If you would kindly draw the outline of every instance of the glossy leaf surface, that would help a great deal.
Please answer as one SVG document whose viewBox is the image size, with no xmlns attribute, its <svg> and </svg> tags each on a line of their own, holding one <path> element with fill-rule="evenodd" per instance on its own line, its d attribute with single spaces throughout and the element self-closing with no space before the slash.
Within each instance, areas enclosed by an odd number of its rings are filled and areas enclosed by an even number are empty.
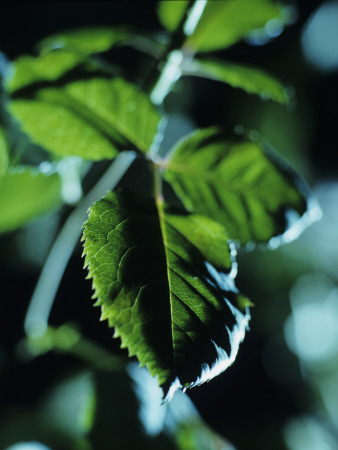
<svg viewBox="0 0 338 450">
<path fill-rule="evenodd" d="M 249 317 L 241 313 L 237 307 L 243 297 L 238 294 L 234 286 L 231 270 L 231 257 L 224 228 L 207 218 L 195 215 L 178 214 L 167 210 L 161 201 L 147 200 L 122 190 L 109 194 L 100 201 L 93 205 L 84 230 L 86 265 L 92 278 L 98 305 L 102 307 L 102 319 L 108 319 L 110 326 L 115 327 L 115 336 L 121 338 L 123 347 L 128 347 L 129 355 L 136 355 L 142 365 L 146 365 L 152 375 L 157 377 L 168 399 L 177 388 L 194 386 L 212 378 L 227 368 L 234 360 L 240 343 L 243 339 Z"/>
<path fill-rule="evenodd" d="M 7 140 L 5 135 L 5 131 L 0 127 L 0 176 L 4 174 L 6 172 L 8 165 L 8 147 Z"/>
<path fill-rule="evenodd" d="M 46 81 L 50 82 L 57 80 L 64 74 L 77 66 L 85 60 L 82 55 L 66 51 L 58 50 L 42 56 L 35 57 L 28 55 L 23 55 L 11 64 L 11 68 L 5 81 L 6 88 L 9 92 L 13 92 L 17 90 L 37 82 Z"/>
<path fill-rule="evenodd" d="M 170 1 L 164 1 L 159 1 L 158 8 L 158 15 L 161 22 L 164 27 L 171 32 L 175 31 L 183 18 L 189 4 L 189 0 L 174 1 L 176 2 Z"/>
<path fill-rule="evenodd" d="M 23 130 L 29 135 L 34 142 L 42 146 L 47 150 L 62 156 L 78 155 L 86 159 L 98 160 L 114 158 L 119 150 L 137 149 L 144 152 L 148 151 L 156 131 L 159 118 L 158 113 L 145 94 L 132 85 L 119 78 L 111 79 L 100 78 L 96 77 L 88 80 L 82 80 L 69 83 L 59 88 L 46 88 L 38 90 L 34 99 L 14 99 L 10 105 L 10 112 L 21 122 Z"/>
<path fill-rule="evenodd" d="M 279 81 L 269 74 L 262 70 L 252 67 L 216 60 L 201 60 L 195 59 L 187 63 L 184 69 L 184 74 L 189 75 L 198 76 L 212 79 L 218 81 L 224 82 L 236 88 L 241 88 L 247 92 L 259 95 L 262 99 L 266 100 L 271 99 L 282 104 L 288 103 L 289 99 L 289 95 L 287 90 Z"/>
<path fill-rule="evenodd" d="M 283 23 L 287 18 L 286 11 L 272 0 L 257 0 L 253 2 L 252 0 L 226 0 L 222 1 L 208 1 L 202 16 L 193 35 L 187 38 L 185 46 L 196 51 L 210 51 L 225 48 L 237 42 L 247 36 L 250 31 L 260 28 L 265 26 L 268 21 L 272 19 L 278 19 Z"/>
<path fill-rule="evenodd" d="M 39 50 L 43 53 L 49 52 L 53 50 L 61 48 L 85 55 L 107 51 L 113 46 L 124 42 L 131 36 L 127 30 L 120 28 L 96 27 L 98 28 L 89 28 L 70 30 L 54 34 L 41 41 L 38 45 Z"/>
<path fill-rule="evenodd" d="M 0 178 L 0 207 L 1 211 L 0 220 L 0 231 L 1 233 L 13 230 L 25 224 L 34 218 L 43 215 L 61 204 L 61 183 L 57 174 L 47 175 L 41 173 L 35 169 L 27 167 L 21 167 L 9 171 Z"/>
<path fill-rule="evenodd" d="M 283 234 L 288 228 L 288 221 L 291 211 L 298 217 L 307 211 L 306 201 L 297 187 L 301 180 L 295 180 L 290 168 L 273 160 L 264 150 L 261 143 L 238 139 L 231 142 L 225 138 L 215 128 L 197 131 L 181 142 L 173 152 L 167 166 L 164 176 L 171 184 L 187 209 L 192 212 L 205 215 L 224 225 L 232 239 L 237 239 L 243 244 L 250 241 L 259 242 L 267 242 L 273 237 Z"/>
</svg>

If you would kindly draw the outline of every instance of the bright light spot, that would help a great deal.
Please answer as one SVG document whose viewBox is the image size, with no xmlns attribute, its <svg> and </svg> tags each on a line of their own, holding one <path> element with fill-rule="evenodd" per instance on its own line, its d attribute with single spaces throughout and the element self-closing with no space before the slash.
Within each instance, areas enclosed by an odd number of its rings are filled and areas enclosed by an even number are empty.
<svg viewBox="0 0 338 450">
<path fill-rule="evenodd" d="M 163 430 L 166 408 L 162 404 L 162 390 L 158 385 L 155 379 L 151 377 L 151 376 L 147 370 L 139 367 L 138 363 L 130 363 L 127 368 L 129 374 L 135 383 L 134 388 L 136 394 L 140 401 L 139 418 L 147 434 L 154 436 L 158 434 Z"/>
<path fill-rule="evenodd" d="M 287 424 L 284 430 L 284 438 L 289 449 L 292 450 L 336 450 L 336 444 L 333 438 L 319 422 L 309 417 L 303 417 L 305 418 L 294 419 Z"/>
<path fill-rule="evenodd" d="M 5 450 L 51 450 L 50 448 L 38 442 L 21 442 L 6 448 Z"/>
<path fill-rule="evenodd" d="M 52 164 L 49 162 L 45 161 L 41 163 L 40 162 L 39 168 L 40 172 L 45 174 L 49 174 L 53 172 L 54 172 L 54 168 Z"/>
<path fill-rule="evenodd" d="M 293 312 L 291 316 L 287 321 L 285 325 L 285 336 L 287 343 L 291 350 L 307 363 L 316 364 L 322 363 L 338 356 L 338 291 L 332 288 L 332 283 L 324 276 L 317 274 L 312 274 L 299 278 L 291 292 L 291 304 Z"/>
<path fill-rule="evenodd" d="M 199 414 L 191 401 L 187 395 L 180 391 L 176 392 L 170 402 L 163 403 L 161 398 L 162 396 L 162 391 L 159 387 L 155 378 L 151 377 L 150 373 L 143 366 L 141 369 L 137 363 L 130 363 L 127 368 L 129 374 L 135 383 L 134 389 L 140 402 L 139 416 L 146 432 L 150 435 L 157 435 L 163 430 L 172 435 L 184 422 L 186 426 L 190 424 L 196 425 L 196 422 L 199 418 Z"/>
<path fill-rule="evenodd" d="M 284 27 L 282 21 L 276 18 L 275 18 L 268 21 L 265 27 L 265 31 L 267 35 L 271 38 L 275 38 L 279 36 L 282 32 Z"/>
<path fill-rule="evenodd" d="M 324 71 L 338 70 L 338 1 L 327 2 L 320 6 L 310 18 L 303 31 L 302 40 L 302 45 L 303 51 L 307 59 L 316 67 Z"/>
<path fill-rule="evenodd" d="M 92 425 L 95 407 L 95 391 L 94 384 L 89 373 L 85 372 L 68 379 L 54 389 L 46 400 L 43 406 L 43 413 L 45 417 L 72 436 L 83 436 L 89 430 Z"/>
<path fill-rule="evenodd" d="M 322 215 L 319 221 L 313 224 L 306 230 L 302 234 L 299 238 L 290 245 L 284 246 L 281 250 L 296 261 L 301 261 L 301 263 L 307 265 L 311 264 L 317 271 L 329 274 L 332 279 L 338 281 L 338 273 L 337 269 L 338 263 L 338 243 L 337 234 L 338 212 L 337 204 L 338 192 L 338 182 L 329 181 L 318 185 L 314 190 L 313 194 L 318 201 Z"/>
<path fill-rule="evenodd" d="M 82 195 L 82 189 L 80 173 L 81 165 L 81 158 L 75 156 L 62 159 L 58 164 L 58 170 L 61 177 L 62 183 L 62 196 L 65 203 L 72 205 L 77 203 L 81 199 Z"/>
<path fill-rule="evenodd" d="M 270 239 L 269 244 L 270 249 L 276 249 L 281 244 L 286 244 L 291 242 L 295 240 L 311 225 L 322 218 L 322 211 L 316 199 L 312 196 L 308 198 L 307 210 L 305 214 L 301 217 L 299 217 L 299 214 L 295 211 L 291 209 L 285 211 L 285 217 L 287 225 L 286 230 L 283 235 L 274 237 Z"/>
</svg>

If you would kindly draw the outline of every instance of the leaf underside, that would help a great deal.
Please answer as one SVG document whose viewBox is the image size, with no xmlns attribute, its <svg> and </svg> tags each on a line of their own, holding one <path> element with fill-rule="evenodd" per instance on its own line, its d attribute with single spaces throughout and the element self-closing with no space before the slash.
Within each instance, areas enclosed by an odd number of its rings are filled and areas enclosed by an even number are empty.
<svg viewBox="0 0 338 450">
<path fill-rule="evenodd" d="M 33 141 L 52 153 L 62 156 L 70 156 L 74 155 L 93 160 L 110 159 L 116 156 L 119 151 L 135 149 L 144 152 L 148 151 L 156 132 L 159 119 L 159 115 L 145 94 L 132 85 L 119 78 L 109 79 L 96 77 L 88 80 L 80 80 L 68 83 L 61 87 L 54 87 L 38 89 L 33 99 L 21 98 L 12 100 L 9 106 L 10 111 L 21 123 L 23 130 L 30 136 Z"/>
<path fill-rule="evenodd" d="M 58 49 L 65 49 L 84 55 L 103 52 L 109 50 L 112 46 L 123 43 L 129 38 L 130 34 L 126 29 L 120 28 L 115 28 L 100 27 L 96 28 L 88 28 L 69 30 L 55 34 L 46 38 L 39 42 L 37 46 L 42 54 Z"/>
<path fill-rule="evenodd" d="M 246 92 L 259 95 L 264 100 L 270 99 L 286 105 L 290 99 L 288 91 L 279 81 L 269 74 L 262 70 L 253 67 L 236 64 L 219 60 L 200 60 L 196 59 L 187 63 L 185 67 L 184 74 L 190 75 L 204 77 L 219 81 L 224 82 L 235 88 L 239 88 L 245 90 Z"/>
<path fill-rule="evenodd" d="M 122 347 L 128 347 L 130 356 L 136 355 L 141 365 L 146 365 L 152 375 L 157 377 L 168 399 L 177 388 L 194 386 L 212 378 L 229 366 L 235 358 L 239 344 L 243 339 L 249 318 L 248 314 L 244 314 L 237 308 L 243 298 L 234 286 L 231 270 L 231 257 L 224 228 L 211 220 L 197 215 L 178 214 L 165 208 L 161 202 L 144 199 L 128 191 L 111 192 L 91 208 L 89 219 L 85 223 L 83 237 L 84 241 L 85 265 L 89 267 L 88 277 L 93 278 L 94 296 L 102 309 L 102 319 L 108 319 L 110 326 L 115 327 L 115 337 L 121 337 Z"/>
<path fill-rule="evenodd" d="M 274 237 L 283 235 L 291 226 L 290 220 L 292 216 L 300 217 L 307 211 L 307 203 L 303 194 L 297 187 L 302 184 L 285 163 L 281 164 L 274 160 L 264 149 L 261 143 L 240 139 L 229 141 L 215 128 L 196 131 L 183 140 L 172 152 L 163 176 L 172 186 L 188 211 L 207 216 L 223 225 L 227 230 L 231 239 L 235 239 L 244 244 L 251 242 L 267 242 Z"/>
</svg>

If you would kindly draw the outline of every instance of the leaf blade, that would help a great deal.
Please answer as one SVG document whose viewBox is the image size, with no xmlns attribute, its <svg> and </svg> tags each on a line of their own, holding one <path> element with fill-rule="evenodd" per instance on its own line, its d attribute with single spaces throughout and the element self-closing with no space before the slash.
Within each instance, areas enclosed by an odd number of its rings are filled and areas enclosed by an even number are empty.
<svg viewBox="0 0 338 450">
<path fill-rule="evenodd" d="M 203 52 L 217 50 L 230 46 L 242 39 L 251 31 L 258 28 L 264 27 L 269 20 L 276 19 L 280 21 L 281 25 L 288 20 L 288 15 L 285 9 L 277 5 L 274 1 L 268 0 L 260 0 L 253 2 L 249 0 L 229 0 L 220 2 L 208 2 L 206 6 L 203 14 L 193 34 L 187 38 L 184 46 L 198 52 Z"/>
<path fill-rule="evenodd" d="M 33 219 L 42 215 L 55 208 L 61 204 L 61 182 L 57 174 L 46 175 L 30 167 L 19 167 L 10 170 L 0 178 L 0 208 L 2 212 L 0 216 L 0 233 L 12 231 L 24 225 Z"/>
<path fill-rule="evenodd" d="M 9 110 L 21 123 L 24 130 L 34 141 L 53 153 L 64 156 L 76 155 L 88 159 L 97 160 L 114 158 L 120 150 L 136 148 L 144 152 L 148 151 L 157 130 L 158 121 L 160 116 L 145 94 L 132 85 L 119 78 L 110 79 L 94 77 L 88 80 L 80 80 L 68 83 L 59 88 L 46 88 L 38 90 L 34 99 L 13 99 L 9 105 Z M 144 114 L 138 114 L 141 109 Z M 62 141 L 66 141 L 66 147 Z"/>
<path fill-rule="evenodd" d="M 37 47 L 42 54 L 58 49 L 65 49 L 85 55 L 90 55 L 94 53 L 100 53 L 108 50 L 115 45 L 122 44 L 131 36 L 127 29 L 121 28 L 95 27 L 93 28 L 85 28 L 65 31 L 54 34 L 44 39 L 37 44 Z"/>
<path fill-rule="evenodd" d="M 62 50 L 58 50 L 47 54 L 35 57 L 28 55 L 24 55 L 12 62 L 5 81 L 5 88 L 11 93 L 28 86 L 42 81 L 46 81 L 50 82 L 58 80 L 63 75 L 76 67 L 85 61 L 85 59 L 82 55 Z"/>
<path fill-rule="evenodd" d="M 160 1 L 158 5 L 158 15 L 161 23 L 168 31 L 173 32 L 175 31 L 183 18 L 187 8 L 189 4 L 189 0 L 181 0 L 183 1 L 176 2 Z"/>
<path fill-rule="evenodd" d="M 111 193 L 93 206 L 83 234 L 84 243 L 85 265 L 89 266 L 88 276 L 92 278 L 98 305 L 102 307 L 102 319 L 109 319 L 109 325 L 115 327 L 115 336 L 121 338 L 123 347 L 128 347 L 130 355 L 136 355 L 142 365 L 146 365 L 153 376 L 157 376 L 159 383 L 170 396 L 177 387 L 191 387 L 213 377 L 226 366 L 223 361 L 233 362 L 234 355 L 225 326 L 233 331 L 241 323 L 241 333 L 245 333 L 248 317 L 236 309 L 237 294 L 230 275 L 231 261 L 226 235 L 222 227 L 205 218 L 198 232 L 192 238 L 192 230 L 198 228 L 199 218 L 195 215 L 191 224 L 191 216 L 177 214 L 167 210 L 163 205 L 155 205 L 154 201 L 148 201 L 126 192 L 120 191 Z M 209 248 L 209 256 L 219 267 L 206 266 L 203 251 L 214 240 L 214 249 Z M 222 354 L 223 367 L 215 363 Z M 203 229 L 211 224 L 209 235 Z M 223 278 L 223 284 L 216 277 Z M 205 241 L 199 240 L 202 234 Z"/>
<path fill-rule="evenodd" d="M 9 164 L 8 145 L 6 137 L 5 131 L 1 126 L 0 129 L 0 176 L 1 176 L 6 173 Z"/>
<path fill-rule="evenodd" d="M 290 99 L 287 89 L 274 77 L 262 70 L 245 65 L 236 64 L 219 60 L 203 60 L 195 59 L 187 64 L 184 70 L 184 74 L 209 78 L 218 81 L 225 82 L 233 87 L 242 89 L 249 93 L 258 95 L 265 100 L 271 99 L 282 104 L 287 104 Z"/>
<path fill-rule="evenodd" d="M 289 227 L 287 221 L 291 211 L 300 216 L 304 215 L 307 209 L 307 201 L 298 186 L 301 182 L 287 165 L 279 163 L 265 151 L 260 143 L 242 140 L 229 141 L 215 127 L 204 130 L 197 130 L 179 144 L 174 150 L 164 173 L 164 178 L 170 183 L 188 211 L 205 215 L 222 224 L 228 231 L 230 238 L 238 240 L 243 244 L 250 242 L 268 242 L 276 236 L 282 237 Z"/>
</svg>

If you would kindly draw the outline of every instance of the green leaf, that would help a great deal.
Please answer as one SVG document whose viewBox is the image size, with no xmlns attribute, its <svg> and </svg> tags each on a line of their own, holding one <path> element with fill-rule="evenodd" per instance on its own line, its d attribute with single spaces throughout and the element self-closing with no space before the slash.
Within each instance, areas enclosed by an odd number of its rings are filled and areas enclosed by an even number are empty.
<svg viewBox="0 0 338 450">
<path fill-rule="evenodd" d="M 27 55 L 23 55 L 11 64 L 11 68 L 8 72 L 7 78 L 5 80 L 5 87 L 10 93 L 32 84 L 43 81 L 47 81 L 49 82 L 57 80 L 63 75 L 85 61 L 85 59 L 82 55 L 61 50 L 58 50 L 42 56 L 35 57 Z"/>
<path fill-rule="evenodd" d="M 164 177 L 172 186 L 187 209 L 192 212 L 205 215 L 224 225 L 231 239 L 238 239 L 241 243 L 254 242 L 267 242 L 272 238 L 283 234 L 291 226 L 289 222 L 295 215 L 298 219 L 307 209 L 306 201 L 297 186 L 301 184 L 286 164 L 277 163 L 275 159 L 264 150 L 262 144 L 241 139 L 229 141 L 216 128 L 195 131 L 177 146 L 168 162 Z"/>
<path fill-rule="evenodd" d="M 109 79 L 95 77 L 88 80 L 82 80 L 69 83 L 59 88 L 46 88 L 38 90 L 34 99 L 14 99 L 10 104 L 10 111 L 21 123 L 23 130 L 30 136 L 33 141 L 53 153 L 63 156 L 77 155 L 83 158 L 94 160 L 109 159 L 115 157 L 120 150 L 138 149 L 144 152 L 148 151 L 156 132 L 159 119 L 159 115 L 147 96 L 134 86 L 119 78 Z"/>
<path fill-rule="evenodd" d="M 130 34 L 126 29 L 120 28 L 115 28 L 99 27 L 97 28 L 85 28 L 60 32 L 46 38 L 39 42 L 37 46 L 41 53 L 46 53 L 56 49 L 64 49 L 84 55 L 89 55 L 95 53 L 105 52 L 115 45 L 121 44 L 130 38 Z"/>
<path fill-rule="evenodd" d="M 212 79 L 218 81 L 224 82 L 236 88 L 240 88 L 249 93 L 257 94 L 264 100 L 272 99 L 282 104 L 286 104 L 290 99 L 287 89 L 276 79 L 272 76 L 264 71 L 253 67 L 230 63 L 218 60 L 201 60 L 195 59 L 186 63 L 183 72 L 186 75 L 198 76 Z"/>
<path fill-rule="evenodd" d="M 0 232 L 2 233 L 13 230 L 22 226 L 34 218 L 38 217 L 48 212 L 61 204 L 61 183 L 57 174 L 45 175 L 32 167 L 21 167 L 13 168 L 0 178 Z"/>
<path fill-rule="evenodd" d="M 211 1 L 207 2 L 204 12 L 193 34 L 187 38 L 184 46 L 193 50 L 202 52 L 222 49 L 227 47 L 246 37 L 250 31 L 260 28 L 265 26 L 269 20 L 275 19 L 280 21 L 281 27 L 288 19 L 288 10 L 278 5 L 273 0 L 226 0 L 224 1 Z"/>
<path fill-rule="evenodd" d="M 85 224 L 83 236 L 84 241 L 85 265 L 89 267 L 88 277 L 93 277 L 94 298 L 99 298 L 96 304 L 102 307 L 102 319 L 108 319 L 110 326 L 115 327 L 115 337 L 121 337 L 122 347 L 128 347 L 130 356 L 136 355 L 142 365 L 146 365 L 152 375 L 157 377 L 168 398 L 180 387 L 192 387 L 212 378 L 224 370 L 234 361 L 239 344 L 243 340 L 249 316 L 241 313 L 237 307 L 238 294 L 234 286 L 230 251 L 224 228 L 206 217 L 176 213 L 165 208 L 161 200 L 144 199 L 128 192 L 120 190 L 110 193 L 91 208 L 89 219 Z"/>
<path fill-rule="evenodd" d="M 5 133 L 5 129 L 4 131 L 0 126 L 0 176 L 4 174 L 7 170 L 8 164 L 9 164 L 8 151 L 8 145 Z"/>
<path fill-rule="evenodd" d="M 165 28 L 171 32 L 175 31 L 183 18 L 189 4 L 189 0 L 181 0 L 179 1 L 160 1 L 158 5 L 158 14 L 160 21 Z"/>
</svg>

